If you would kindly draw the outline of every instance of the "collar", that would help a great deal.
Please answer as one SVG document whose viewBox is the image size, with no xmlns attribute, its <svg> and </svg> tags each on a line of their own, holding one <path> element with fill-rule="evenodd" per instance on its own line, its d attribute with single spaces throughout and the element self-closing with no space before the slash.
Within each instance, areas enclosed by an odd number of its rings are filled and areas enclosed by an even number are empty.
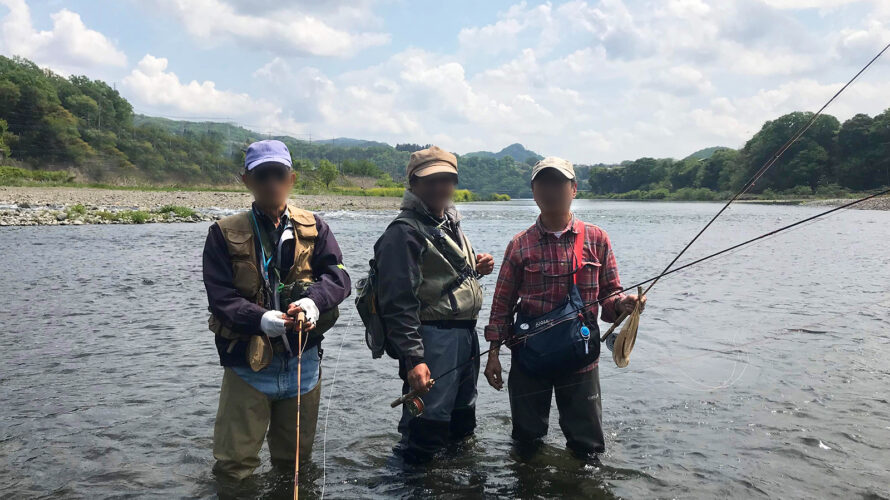
<svg viewBox="0 0 890 500">
<path fill-rule="evenodd" d="M 541 218 L 539 214 L 536 220 L 535 226 L 537 229 L 539 240 L 543 239 L 549 235 L 554 236 L 552 232 L 544 228 L 541 222 Z M 573 212 L 568 224 L 562 231 L 561 237 L 568 233 L 577 234 L 576 223 L 576 219 Z"/>
<path fill-rule="evenodd" d="M 257 220 L 264 224 L 268 224 L 268 226 L 274 229 L 280 229 L 286 226 L 289 220 L 289 215 L 287 205 L 279 216 L 279 226 L 276 228 L 272 218 L 257 208 L 255 201 L 252 205 L 252 210 Z"/>
<path fill-rule="evenodd" d="M 414 193 L 406 189 L 403 198 L 401 206 L 401 210 L 410 210 L 433 221 L 437 224 L 442 222 L 434 216 L 423 201 Z M 445 209 L 445 220 L 454 223 L 459 223 L 462 218 L 453 203 Z"/>
</svg>

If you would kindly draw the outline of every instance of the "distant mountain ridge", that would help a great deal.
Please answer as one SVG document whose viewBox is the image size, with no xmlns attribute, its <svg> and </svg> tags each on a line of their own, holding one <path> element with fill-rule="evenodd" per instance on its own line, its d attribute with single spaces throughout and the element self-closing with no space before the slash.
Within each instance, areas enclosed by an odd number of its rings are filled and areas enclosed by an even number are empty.
<svg viewBox="0 0 890 500">
<path fill-rule="evenodd" d="M 732 149 L 732 148 L 721 146 L 713 146 L 715 147 L 710 147 L 699 150 L 689 155 L 685 159 L 697 159 L 702 160 L 711 158 L 712 155 L 718 151 Z"/>
<path fill-rule="evenodd" d="M 504 148 L 498 152 L 480 151 L 472 152 L 461 155 L 464 157 L 487 157 L 499 159 L 508 156 L 512 157 L 516 162 L 525 162 L 527 159 L 532 158 L 536 160 L 540 160 L 544 157 L 533 151 L 526 149 L 522 144 L 514 143 Z"/>
</svg>

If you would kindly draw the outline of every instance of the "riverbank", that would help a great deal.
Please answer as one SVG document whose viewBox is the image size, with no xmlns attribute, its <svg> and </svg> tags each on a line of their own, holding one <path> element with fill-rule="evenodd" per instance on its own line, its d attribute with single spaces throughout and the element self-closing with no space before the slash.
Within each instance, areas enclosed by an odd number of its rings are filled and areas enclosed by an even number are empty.
<svg viewBox="0 0 890 500">
<path fill-rule="evenodd" d="M 252 200 L 250 193 L 234 191 L 151 191 L 56 187 L 20 187 L 0 186 L 0 226 L 135 223 L 172 222 L 194 222 L 214 220 L 233 212 L 249 207 Z M 402 199 L 390 197 L 326 195 L 294 195 L 291 200 L 296 206 L 315 211 L 356 210 L 397 210 Z"/>
</svg>

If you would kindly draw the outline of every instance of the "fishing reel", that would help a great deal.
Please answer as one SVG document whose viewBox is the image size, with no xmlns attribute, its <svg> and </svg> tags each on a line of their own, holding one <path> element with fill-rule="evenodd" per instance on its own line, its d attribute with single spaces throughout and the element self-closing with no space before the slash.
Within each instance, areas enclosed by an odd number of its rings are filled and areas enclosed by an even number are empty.
<svg viewBox="0 0 890 500">
<path fill-rule="evenodd" d="M 422 415 L 426 406 L 420 396 L 420 391 L 413 390 L 402 395 L 391 403 L 391 407 L 395 408 L 400 405 L 404 405 L 411 416 L 416 417 Z M 435 379 L 430 379 L 429 386 L 430 387 L 435 383 Z"/>
<path fill-rule="evenodd" d="M 403 403 L 409 414 L 413 417 L 417 417 L 423 414 L 424 410 L 424 404 L 423 400 L 419 397 L 415 397 Z"/>
</svg>

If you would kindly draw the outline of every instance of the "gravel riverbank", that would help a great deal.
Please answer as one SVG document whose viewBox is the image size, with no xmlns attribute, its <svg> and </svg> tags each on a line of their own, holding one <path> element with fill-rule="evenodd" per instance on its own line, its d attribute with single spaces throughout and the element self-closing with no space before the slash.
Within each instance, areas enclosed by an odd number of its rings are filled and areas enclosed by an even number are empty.
<svg viewBox="0 0 890 500">
<path fill-rule="evenodd" d="M 182 191 L 141 191 L 85 188 L 21 187 L 0 186 L 0 226 L 19 225 L 50 225 L 110 223 L 193 222 L 216 219 L 227 214 L 250 207 L 252 196 L 246 192 Z M 374 210 L 397 209 L 400 204 L 400 198 L 328 195 L 295 195 L 292 200 L 297 206 L 315 211 L 352 210 Z M 163 207 L 171 206 L 190 208 L 194 213 L 161 211 Z"/>
<path fill-rule="evenodd" d="M 865 210 L 890 210 L 890 196 L 881 196 L 883 197 L 874 198 L 856 205 L 850 208 Z M 826 199 L 822 200 L 815 200 L 804 203 L 809 206 L 822 206 L 827 207 L 838 206 L 855 201 L 852 199 Z"/>
</svg>

